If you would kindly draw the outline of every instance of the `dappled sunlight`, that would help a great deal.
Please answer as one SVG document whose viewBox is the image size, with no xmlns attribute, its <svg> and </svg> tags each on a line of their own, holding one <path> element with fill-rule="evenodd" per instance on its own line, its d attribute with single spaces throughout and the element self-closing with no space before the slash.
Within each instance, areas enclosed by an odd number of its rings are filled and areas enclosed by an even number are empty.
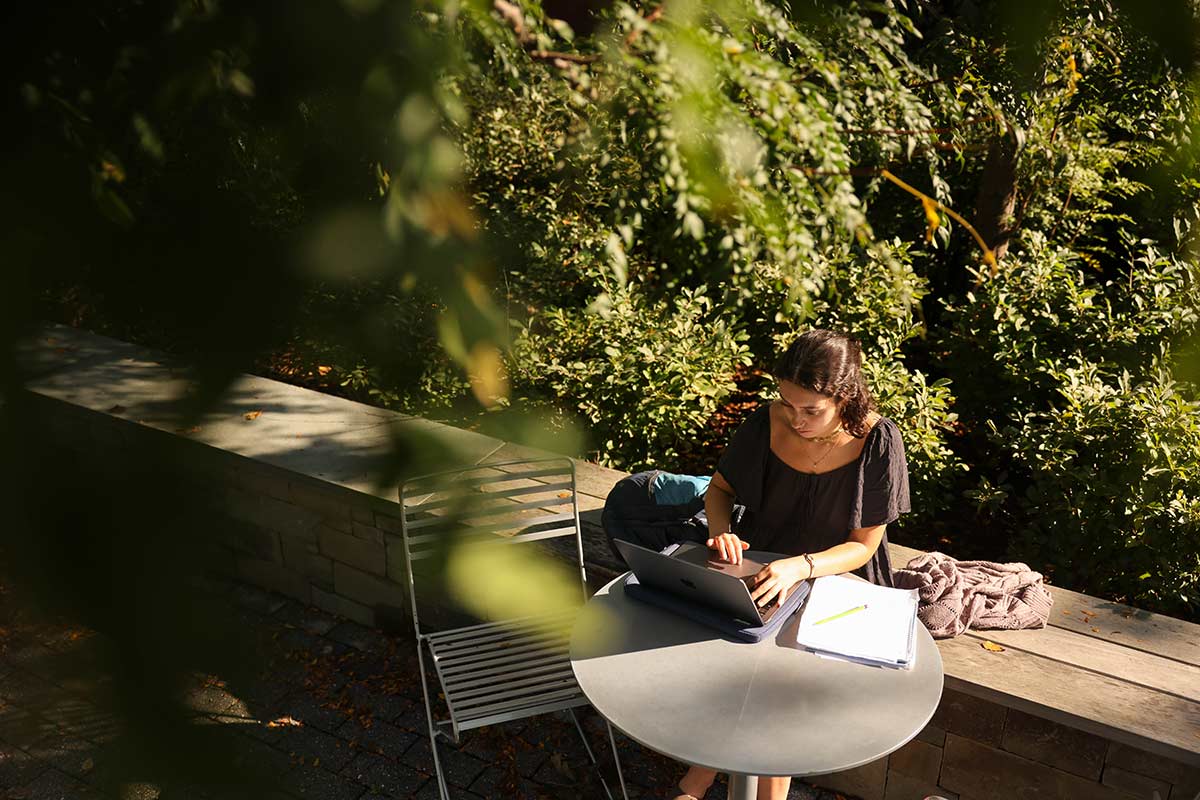
<svg viewBox="0 0 1200 800">
<path fill-rule="evenodd" d="M 452 548 L 447 561 L 446 580 L 448 588 L 458 603 L 483 619 L 495 620 L 542 615 L 577 605 L 581 602 L 578 574 L 573 574 L 559 562 L 530 548 L 513 546 L 505 542 L 460 543 Z"/>
</svg>

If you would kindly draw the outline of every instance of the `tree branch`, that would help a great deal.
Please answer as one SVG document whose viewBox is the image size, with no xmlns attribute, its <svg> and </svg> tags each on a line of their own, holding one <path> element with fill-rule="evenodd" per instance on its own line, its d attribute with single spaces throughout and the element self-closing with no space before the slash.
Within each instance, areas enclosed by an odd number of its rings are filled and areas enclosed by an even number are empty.
<svg viewBox="0 0 1200 800">
<path fill-rule="evenodd" d="M 652 24 L 661 18 L 663 13 L 663 6 L 659 5 L 648 14 L 644 19 L 647 24 Z M 633 45 L 639 37 L 643 29 L 639 27 L 630 31 L 625 40 L 625 45 L 627 48 Z"/>
<path fill-rule="evenodd" d="M 593 63 L 600 60 L 601 56 L 597 54 L 589 54 L 585 55 L 543 50 L 534 50 L 529 53 L 530 57 L 534 59 L 557 60 L 585 64 Z"/>
</svg>

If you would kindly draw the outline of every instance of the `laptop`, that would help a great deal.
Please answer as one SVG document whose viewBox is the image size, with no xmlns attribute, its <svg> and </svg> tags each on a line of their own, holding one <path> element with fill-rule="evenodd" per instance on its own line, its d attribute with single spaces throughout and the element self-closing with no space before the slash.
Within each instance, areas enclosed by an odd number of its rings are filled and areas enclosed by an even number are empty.
<svg viewBox="0 0 1200 800">
<path fill-rule="evenodd" d="M 682 544 L 671 554 L 660 553 L 616 538 L 614 544 L 640 583 L 666 592 L 677 597 L 715 609 L 748 626 L 765 625 L 780 608 L 778 596 L 767 606 L 759 607 L 751 597 L 750 582 L 765 564 L 744 557 L 740 565 L 722 561 L 704 544 L 692 542 Z M 807 594 L 809 584 L 801 580 L 789 590 L 788 597 L 798 590 Z"/>
</svg>

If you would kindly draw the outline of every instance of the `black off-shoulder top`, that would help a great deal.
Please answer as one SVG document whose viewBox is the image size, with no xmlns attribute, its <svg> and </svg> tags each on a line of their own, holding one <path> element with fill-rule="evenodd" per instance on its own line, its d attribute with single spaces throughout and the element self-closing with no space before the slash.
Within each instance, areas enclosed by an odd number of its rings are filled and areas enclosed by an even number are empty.
<svg viewBox="0 0 1200 800">
<path fill-rule="evenodd" d="M 733 530 L 754 549 L 795 555 L 820 551 L 845 542 L 853 529 L 894 523 L 901 514 L 911 511 L 907 465 L 899 429 L 890 419 L 881 418 L 867 434 L 860 457 L 852 462 L 824 473 L 814 474 L 797 471 L 775 455 L 770 446 L 770 407 L 764 404 L 741 425 L 720 458 L 717 470 L 735 490 L 737 502 L 746 506 L 746 511 Z M 891 587 L 892 577 L 886 535 L 870 561 L 855 573 L 874 583 Z"/>
</svg>

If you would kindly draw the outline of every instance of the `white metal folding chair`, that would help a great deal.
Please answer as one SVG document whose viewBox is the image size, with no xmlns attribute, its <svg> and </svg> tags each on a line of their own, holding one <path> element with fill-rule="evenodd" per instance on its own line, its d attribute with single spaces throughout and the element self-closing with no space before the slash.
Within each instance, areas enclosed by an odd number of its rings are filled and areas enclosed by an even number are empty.
<svg viewBox="0 0 1200 800">
<path fill-rule="evenodd" d="M 575 464 L 567 457 L 514 461 L 470 467 L 411 478 L 401 485 L 402 535 L 410 602 L 435 769 L 441 798 L 450 799 L 438 749 L 439 736 L 458 745 L 462 731 L 550 712 L 568 711 L 594 768 L 599 765 L 574 709 L 588 704 L 577 684 L 568 657 L 568 641 L 575 614 L 588 595 L 576 495 Z M 422 627 L 414 563 L 431 557 L 445 557 L 449 549 L 483 541 L 517 547 L 573 535 L 572 559 L 577 563 L 580 582 L 579 605 L 513 619 L 492 618 L 489 613 L 481 623 L 437 630 Z M 425 659 L 430 659 L 449 716 L 436 720 Z M 628 800 L 612 728 L 605 722 L 622 796 Z M 600 775 L 605 794 L 612 800 L 612 790 Z"/>
</svg>

